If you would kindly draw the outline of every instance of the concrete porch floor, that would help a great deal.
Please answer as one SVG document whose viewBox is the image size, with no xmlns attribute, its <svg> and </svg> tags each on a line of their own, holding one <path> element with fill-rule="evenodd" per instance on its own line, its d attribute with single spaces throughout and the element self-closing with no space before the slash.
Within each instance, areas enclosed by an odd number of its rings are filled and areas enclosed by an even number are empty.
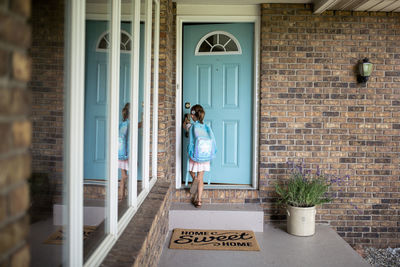
<svg viewBox="0 0 400 267">
<path fill-rule="evenodd" d="M 188 250 L 177 250 L 168 248 L 171 235 L 171 230 L 168 234 L 159 263 L 159 267 L 222 267 L 251 267 L 255 266 L 284 267 L 290 267 L 294 266 L 301 267 L 370 267 L 370 265 L 360 256 L 333 230 L 329 226 L 323 225 L 317 225 L 315 235 L 311 237 L 298 237 L 288 234 L 285 230 L 285 226 L 275 226 L 268 224 L 264 224 L 264 232 L 256 232 L 256 237 L 261 250 L 257 252 L 235 251 Z"/>
</svg>

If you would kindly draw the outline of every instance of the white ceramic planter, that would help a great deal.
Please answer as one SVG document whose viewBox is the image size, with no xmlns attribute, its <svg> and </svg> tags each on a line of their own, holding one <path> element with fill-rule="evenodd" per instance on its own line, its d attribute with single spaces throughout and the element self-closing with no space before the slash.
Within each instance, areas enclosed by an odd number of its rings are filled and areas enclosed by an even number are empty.
<svg viewBox="0 0 400 267">
<path fill-rule="evenodd" d="M 301 207 L 293 207 L 287 204 L 287 233 L 298 236 L 309 236 L 314 235 L 315 231 L 315 218 L 316 210 L 315 206 L 313 207 L 309 207 L 305 208 Z"/>
</svg>

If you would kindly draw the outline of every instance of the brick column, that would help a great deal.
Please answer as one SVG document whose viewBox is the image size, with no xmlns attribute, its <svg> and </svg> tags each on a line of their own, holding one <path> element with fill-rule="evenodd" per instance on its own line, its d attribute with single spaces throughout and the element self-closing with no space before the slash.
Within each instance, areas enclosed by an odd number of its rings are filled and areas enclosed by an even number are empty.
<svg viewBox="0 0 400 267">
<path fill-rule="evenodd" d="M 160 3 L 160 44 L 159 77 L 159 122 L 158 165 L 158 177 L 164 179 L 173 180 L 175 171 L 175 85 L 175 13 L 176 15 L 175 4 L 170 0 L 162 0 Z"/>
<path fill-rule="evenodd" d="M 31 75 L 31 61 L 27 53 L 31 38 L 31 31 L 27 21 L 30 15 L 30 0 L 20 0 L 18 1 L 0 1 L 0 8 L 0 138 L 0 266 L 29 266 L 30 259 L 29 248 L 26 242 L 26 238 L 29 230 L 29 219 L 27 212 L 29 205 L 29 187 L 26 179 L 30 176 L 30 165 L 31 161 L 28 150 L 31 143 L 31 123 L 29 119 L 30 107 L 30 94 L 26 87 Z"/>
</svg>

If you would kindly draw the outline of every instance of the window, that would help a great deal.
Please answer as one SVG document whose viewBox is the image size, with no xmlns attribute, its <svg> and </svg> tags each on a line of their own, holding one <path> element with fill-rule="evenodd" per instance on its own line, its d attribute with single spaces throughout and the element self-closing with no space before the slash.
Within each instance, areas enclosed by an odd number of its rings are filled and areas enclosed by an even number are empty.
<svg viewBox="0 0 400 267">
<path fill-rule="evenodd" d="M 132 39 L 129 33 L 123 30 L 121 30 L 120 50 L 122 53 L 125 52 L 127 53 L 131 51 L 131 47 L 132 43 L 131 39 Z M 97 43 L 96 50 L 96 51 L 101 52 L 106 52 L 110 47 L 110 39 L 109 32 L 105 32 L 99 39 Z"/>
<path fill-rule="evenodd" d="M 242 50 L 238 41 L 233 35 L 227 32 L 221 31 L 215 31 L 207 34 L 201 38 L 196 47 L 195 55 L 217 55 L 242 54 Z"/>
<path fill-rule="evenodd" d="M 66 77 L 66 96 L 65 143 L 66 150 L 64 160 L 65 169 L 64 175 L 66 183 L 65 194 L 65 216 L 63 216 L 66 234 L 64 258 L 65 266 L 98 266 L 118 239 L 150 191 L 156 181 L 157 159 L 157 135 L 150 136 L 152 131 L 157 134 L 158 94 L 159 11 L 160 5 L 158 0 L 127 0 L 121 1 L 103 0 L 93 4 L 91 0 L 82 1 L 71 0 L 68 7 L 66 31 L 69 35 L 66 39 L 67 54 L 65 63 Z M 96 226 L 94 231 L 84 240 L 84 225 Z M 125 122 L 138 127 L 119 127 Z M 124 112 L 124 108 L 129 103 L 129 112 Z M 96 216 L 92 214 L 95 206 Z M 94 146 L 89 142 L 98 142 Z M 120 142 L 127 145 L 119 146 Z M 120 139 L 122 131 L 124 136 Z"/>
</svg>

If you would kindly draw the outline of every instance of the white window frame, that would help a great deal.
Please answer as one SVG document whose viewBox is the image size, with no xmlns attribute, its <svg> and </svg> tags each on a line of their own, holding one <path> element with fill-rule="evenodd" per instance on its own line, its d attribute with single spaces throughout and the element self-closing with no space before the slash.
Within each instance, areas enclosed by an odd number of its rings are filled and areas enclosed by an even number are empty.
<svg viewBox="0 0 400 267">
<path fill-rule="evenodd" d="M 225 31 L 213 31 L 203 36 L 198 43 L 195 49 L 195 54 L 196 56 L 209 55 L 238 55 L 242 54 L 242 51 L 240 43 L 235 36 Z M 236 45 L 238 49 L 238 51 L 226 51 L 206 52 L 200 52 L 199 50 L 201 46 L 204 41 L 209 42 L 205 40 L 211 36 L 216 35 L 218 34 L 219 36 L 220 34 L 228 36 Z"/>
<path fill-rule="evenodd" d="M 159 0 L 155 0 L 154 3 L 155 12 L 155 16 L 154 27 L 155 25 L 154 34 L 154 38 L 153 45 L 154 43 L 153 54 L 154 61 L 153 68 L 154 66 L 153 81 L 153 123 L 152 130 L 153 128 L 152 151 L 152 176 L 150 180 L 150 188 L 154 185 L 157 179 L 158 161 L 157 154 L 158 156 L 158 99 L 159 89 L 158 91 L 159 83 L 159 47 L 160 25 L 160 4 Z"/>
<path fill-rule="evenodd" d="M 151 61 L 152 23 L 147 23 L 145 35 L 145 86 L 144 137 L 145 135 L 143 158 L 143 179 L 144 187 L 141 193 L 137 196 L 137 153 L 133 153 L 129 160 L 128 199 L 128 209 L 118 222 L 118 165 L 116 156 L 118 149 L 118 127 L 108 127 L 109 145 L 108 153 L 109 163 L 108 174 L 106 222 L 105 238 L 84 264 L 83 259 L 83 155 L 84 118 L 85 28 L 86 19 L 106 19 L 110 16 L 106 14 L 107 6 L 101 4 L 93 9 L 99 13 L 86 14 L 86 1 L 72 0 L 66 2 L 66 45 L 65 90 L 66 98 L 65 102 L 64 153 L 64 167 L 65 203 L 63 211 L 64 224 L 66 228 L 66 242 L 63 248 L 63 266 L 99 266 L 122 233 L 157 180 L 158 107 L 159 29 L 159 0 L 154 0 L 155 6 L 154 74 L 153 137 L 152 176 L 149 182 L 149 157 L 150 109 Z M 110 102 L 107 112 L 112 125 L 117 124 L 119 120 L 119 94 L 120 24 L 121 20 L 132 20 L 132 15 L 126 14 L 127 7 L 124 3 L 124 14 L 121 15 L 121 0 L 112 0 L 111 30 L 110 77 L 109 81 L 110 95 Z M 131 105 L 132 124 L 137 126 L 138 120 L 139 49 L 139 38 L 134 38 L 132 45 L 131 62 L 131 102 L 137 105 Z M 132 0 L 134 18 L 132 25 L 132 36 L 140 36 L 140 0 Z M 129 151 L 137 151 L 137 130 L 130 129 L 131 146 Z M 145 20 L 152 22 L 152 0 L 145 0 L 146 9 Z"/>
<path fill-rule="evenodd" d="M 248 6 L 232 6 L 226 5 L 222 6 L 216 5 L 199 6 L 195 8 L 189 5 L 177 5 L 178 13 L 176 21 L 176 28 L 177 32 L 176 43 L 176 108 L 175 112 L 176 116 L 176 151 L 175 178 L 176 176 L 175 185 L 176 189 L 182 189 L 187 187 L 182 182 L 182 120 L 179 118 L 182 118 L 182 69 L 183 49 L 182 45 L 183 37 L 183 23 L 194 23 L 243 22 L 249 22 L 254 23 L 254 63 L 253 86 L 253 105 L 252 116 L 253 120 L 252 139 L 252 176 L 251 178 L 252 184 L 248 186 L 244 185 L 205 185 L 205 189 L 245 189 L 249 190 L 258 188 L 258 144 L 259 122 L 259 98 L 260 52 L 260 24 L 259 7 L 250 5 Z M 206 16 L 202 15 L 207 13 L 214 15 Z M 242 10 L 246 11 L 245 15 Z"/>
<path fill-rule="evenodd" d="M 65 60 L 65 111 L 64 144 L 64 165 L 63 182 L 65 189 L 63 215 L 63 224 L 65 225 L 66 239 L 63 248 L 63 265 L 68 266 L 82 266 L 83 262 L 83 155 L 84 93 L 84 80 L 85 64 L 84 60 L 85 50 L 85 1 L 76 0 L 66 1 L 66 26 L 65 51 L 66 55 Z"/>
<path fill-rule="evenodd" d="M 98 41 L 96 43 L 96 52 L 108 52 L 109 50 L 110 49 L 99 48 L 99 45 L 101 41 L 105 36 L 105 35 L 110 33 L 110 31 L 106 31 L 102 33 L 98 39 Z M 130 41 L 132 42 L 132 35 L 130 35 L 127 31 L 121 30 L 121 33 L 123 33 L 128 36 Z M 132 49 L 130 50 L 122 50 L 119 52 L 124 53 L 131 53 Z M 132 48 L 132 45 L 131 46 Z"/>
</svg>

